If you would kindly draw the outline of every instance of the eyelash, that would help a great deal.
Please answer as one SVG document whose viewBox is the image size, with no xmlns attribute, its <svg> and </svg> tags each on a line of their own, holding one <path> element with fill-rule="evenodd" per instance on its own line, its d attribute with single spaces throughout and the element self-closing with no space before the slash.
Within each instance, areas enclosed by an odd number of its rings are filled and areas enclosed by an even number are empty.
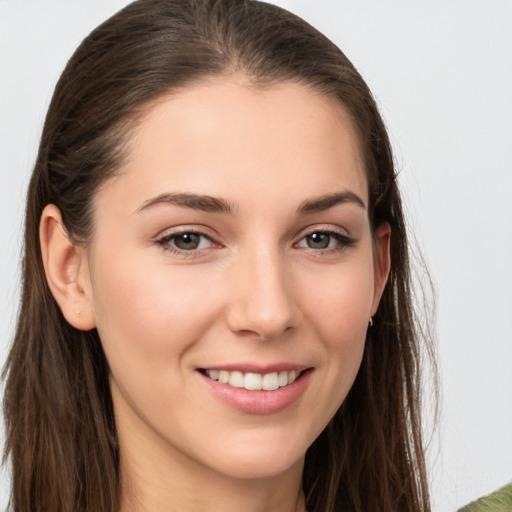
<svg viewBox="0 0 512 512">
<path fill-rule="evenodd" d="M 301 237 L 299 241 L 293 245 L 296 246 L 308 237 L 320 234 L 329 236 L 331 240 L 333 239 L 338 243 L 333 247 L 329 247 L 320 249 L 316 249 L 308 247 L 304 247 L 305 250 L 311 251 L 317 256 L 323 256 L 335 253 L 340 253 L 348 249 L 356 243 L 355 239 L 341 232 L 331 229 L 316 228 L 306 233 Z"/>
<path fill-rule="evenodd" d="M 214 246 L 216 245 L 211 236 L 199 230 L 195 229 L 190 229 L 169 233 L 156 240 L 156 244 L 162 247 L 163 251 L 168 251 L 174 254 L 184 257 L 192 257 L 197 254 L 197 252 L 203 250 L 198 248 L 196 249 L 187 250 L 181 249 L 170 244 L 175 239 L 180 236 L 187 235 L 196 235 L 208 240 Z"/>
<path fill-rule="evenodd" d="M 357 241 L 346 234 L 330 229 L 314 229 L 302 235 L 300 239 L 292 245 L 311 252 L 316 256 L 321 256 L 329 254 L 342 252 L 354 245 Z M 197 255 L 198 251 L 204 250 L 204 248 L 198 248 L 187 250 L 176 247 L 170 244 L 173 240 L 180 236 L 187 235 L 195 235 L 206 239 L 214 246 L 221 247 L 209 235 L 202 231 L 195 229 L 186 230 L 169 233 L 156 240 L 156 244 L 160 246 L 164 250 L 183 257 L 193 257 Z M 300 247 L 297 245 L 308 237 L 319 234 L 328 235 L 331 239 L 335 239 L 338 243 L 333 247 L 329 247 L 317 249 L 309 247 Z"/>
</svg>

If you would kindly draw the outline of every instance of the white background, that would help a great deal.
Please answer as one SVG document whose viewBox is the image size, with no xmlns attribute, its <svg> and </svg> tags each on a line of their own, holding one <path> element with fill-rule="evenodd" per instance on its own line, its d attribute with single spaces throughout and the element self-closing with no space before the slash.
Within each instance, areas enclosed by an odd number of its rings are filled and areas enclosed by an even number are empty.
<svg viewBox="0 0 512 512">
<path fill-rule="evenodd" d="M 438 294 L 438 348 L 442 382 L 442 413 L 430 457 L 435 512 L 448 512 L 512 480 L 512 21 L 512 0 L 284 0 L 275 2 L 299 14 L 334 40 L 361 71 L 377 98 L 392 136 L 411 224 L 429 264 Z M 24 195 L 37 147 L 42 123 L 55 82 L 76 45 L 93 27 L 127 3 L 123 0 L 0 0 L 0 362 L 4 362 L 12 334 L 19 289 L 18 267 Z M 7 501 L 8 471 L 0 475 L 0 510 Z"/>
</svg>

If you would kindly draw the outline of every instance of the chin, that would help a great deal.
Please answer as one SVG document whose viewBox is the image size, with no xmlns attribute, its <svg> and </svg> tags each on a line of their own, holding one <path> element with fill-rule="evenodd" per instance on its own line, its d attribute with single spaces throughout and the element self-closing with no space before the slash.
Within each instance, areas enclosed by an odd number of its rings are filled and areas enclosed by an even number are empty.
<svg viewBox="0 0 512 512">
<path fill-rule="evenodd" d="M 305 454 L 309 444 L 303 440 L 292 441 L 290 435 L 278 436 L 271 438 L 266 431 L 258 433 L 256 429 L 243 439 L 232 439 L 226 443 L 211 444 L 218 447 L 207 463 L 210 468 L 217 472 L 236 479 L 269 479 L 288 472 L 302 471 Z"/>
<path fill-rule="evenodd" d="M 304 453 L 300 458 L 295 460 L 284 459 L 278 455 L 267 459 L 249 460 L 241 457 L 236 460 L 219 461 L 215 471 L 235 479 L 244 480 L 262 480 L 274 478 L 289 472 L 302 471 L 304 460 Z"/>
</svg>

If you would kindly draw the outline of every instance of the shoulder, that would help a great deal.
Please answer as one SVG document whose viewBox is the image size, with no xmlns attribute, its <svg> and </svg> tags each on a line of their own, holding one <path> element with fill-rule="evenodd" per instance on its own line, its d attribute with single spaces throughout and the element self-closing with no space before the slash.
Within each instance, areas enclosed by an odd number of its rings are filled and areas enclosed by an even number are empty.
<svg viewBox="0 0 512 512">
<path fill-rule="evenodd" d="M 512 481 L 511 483 L 494 492 L 487 496 L 481 498 L 458 510 L 458 512 L 508 512 L 512 511 Z"/>
</svg>

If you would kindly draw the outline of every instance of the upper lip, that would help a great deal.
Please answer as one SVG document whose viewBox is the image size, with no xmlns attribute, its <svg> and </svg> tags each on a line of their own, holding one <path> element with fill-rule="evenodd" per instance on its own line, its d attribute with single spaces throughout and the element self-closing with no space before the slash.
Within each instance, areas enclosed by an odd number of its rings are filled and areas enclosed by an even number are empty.
<svg viewBox="0 0 512 512">
<path fill-rule="evenodd" d="M 262 375 L 275 372 L 288 371 L 295 371 L 300 372 L 312 367 L 306 365 L 286 362 L 278 363 L 264 365 L 260 365 L 252 363 L 231 363 L 210 365 L 199 368 L 200 370 L 239 371 L 243 373 L 257 373 Z"/>
</svg>

